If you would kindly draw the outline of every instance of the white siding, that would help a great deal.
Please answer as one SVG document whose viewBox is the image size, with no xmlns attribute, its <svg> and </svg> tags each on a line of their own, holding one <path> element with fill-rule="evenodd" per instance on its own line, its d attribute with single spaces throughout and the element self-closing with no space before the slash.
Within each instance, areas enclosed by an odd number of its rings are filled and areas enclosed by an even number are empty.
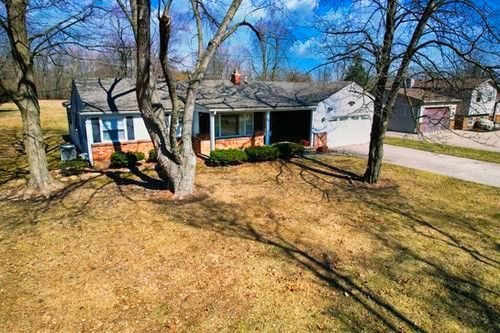
<svg viewBox="0 0 500 333">
<path fill-rule="evenodd" d="M 313 133 L 327 132 L 328 148 L 346 145 L 368 143 L 370 139 L 371 126 L 373 115 L 373 97 L 365 92 L 359 85 L 352 83 L 331 96 L 319 104 L 313 113 L 312 128 Z"/>
<path fill-rule="evenodd" d="M 150 140 L 150 137 L 142 117 L 139 115 L 134 115 L 134 124 L 135 140 Z"/>
<path fill-rule="evenodd" d="M 477 87 L 477 88 L 472 91 L 468 111 L 468 115 L 481 114 L 487 114 L 492 115 L 495 107 L 496 96 L 497 92 L 496 90 L 488 80 Z M 478 101 L 478 95 L 480 95 L 480 101 Z"/>
</svg>

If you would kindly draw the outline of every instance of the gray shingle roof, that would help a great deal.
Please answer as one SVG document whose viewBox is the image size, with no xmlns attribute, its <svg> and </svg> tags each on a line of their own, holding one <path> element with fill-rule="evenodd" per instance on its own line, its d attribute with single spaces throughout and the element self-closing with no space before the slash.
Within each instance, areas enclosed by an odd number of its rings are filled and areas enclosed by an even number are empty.
<svg viewBox="0 0 500 333">
<path fill-rule="evenodd" d="M 462 100 L 458 99 L 439 94 L 435 92 L 423 89 L 415 88 L 400 88 L 398 92 L 400 96 L 414 99 L 423 103 L 435 103 L 439 102 L 456 103 L 460 103 Z"/>
<path fill-rule="evenodd" d="M 201 83 L 198 93 L 196 103 L 208 109 L 224 109 L 228 110 L 254 108 L 285 108 L 312 107 L 352 83 L 348 81 L 342 81 L 324 84 L 307 82 L 271 82 L 255 81 L 235 86 L 228 80 L 206 80 Z M 125 113 L 138 112 L 135 89 L 135 81 L 123 77 L 123 79 L 81 79 L 74 82 L 84 106 L 79 112 L 83 113 L 114 113 L 118 112 Z M 161 103 L 166 110 L 171 110 L 171 105 L 165 82 L 158 82 L 155 99 Z M 178 89 L 181 100 L 185 95 L 187 82 L 178 82 Z"/>
<path fill-rule="evenodd" d="M 343 81 L 322 84 L 309 82 L 282 82 L 254 81 L 238 85 L 234 85 L 228 80 L 203 80 L 199 89 L 196 101 L 197 104 L 209 109 L 232 109 L 255 108 L 312 107 L 352 83 L 351 82 Z M 179 82 L 178 87 L 181 96 L 183 96 L 186 86 L 186 82 Z"/>
<path fill-rule="evenodd" d="M 94 113 L 98 112 L 105 113 L 111 113 L 124 112 L 126 113 L 139 112 L 136 96 L 135 85 L 135 81 L 125 78 L 117 78 L 113 79 L 83 79 L 75 80 L 74 83 L 80 96 L 83 106 L 79 113 Z M 171 109 L 171 104 L 167 91 L 158 91 L 156 95 L 155 99 L 160 101 L 165 109 Z"/>
</svg>

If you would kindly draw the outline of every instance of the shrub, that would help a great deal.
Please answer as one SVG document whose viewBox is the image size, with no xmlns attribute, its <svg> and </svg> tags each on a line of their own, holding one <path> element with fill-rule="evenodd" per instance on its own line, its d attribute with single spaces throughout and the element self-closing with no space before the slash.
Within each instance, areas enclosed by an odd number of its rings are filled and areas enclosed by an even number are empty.
<svg viewBox="0 0 500 333">
<path fill-rule="evenodd" d="M 245 149 L 245 152 L 247 156 L 249 161 L 253 162 L 266 161 L 276 160 L 277 159 L 279 155 L 279 151 L 277 147 L 271 146 L 259 146 L 255 147 L 250 147 Z"/>
<path fill-rule="evenodd" d="M 294 156 L 303 156 L 304 150 L 305 150 L 304 146 L 301 145 L 296 143 L 288 142 L 281 142 L 273 145 L 273 147 L 277 148 L 279 152 L 279 157 L 284 159 L 288 159 Z"/>
<path fill-rule="evenodd" d="M 144 153 L 140 152 L 125 152 L 117 151 L 112 153 L 111 158 L 111 167 L 118 168 L 135 166 L 139 160 L 139 158 L 144 159 Z"/>
<path fill-rule="evenodd" d="M 119 151 L 115 151 L 117 152 L 113 152 L 111 156 L 111 166 L 114 167 L 121 168 L 119 167 L 124 167 L 128 166 L 128 157 L 126 153 Z"/>
<path fill-rule="evenodd" d="M 145 160 L 145 154 L 142 152 L 139 151 L 132 153 L 136 156 L 137 160 L 137 161 L 141 161 Z"/>
<path fill-rule="evenodd" d="M 324 153 L 328 152 L 328 147 L 326 146 L 320 146 L 316 148 L 316 152 L 320 153 Z"/>
<path fill-rule="evenodd" d="M 208 161 L 210 165 L 222 166 L 229 165 L 236 165 L 244 163 L 247 159 L 247 155 L 246 155 L 245 151 L 238 149 L 229 149 L 225 150 L 215 150 L 211 152 Z"/>
<path fill-rule="evenodd" d="M 156 162 L 157 160 L 157 153 L 155 149 L 151 149 L 148 154 L 148 160 L 146 161 L 151 162 Z"/>
<path fill-rule="evenodd" d="M 73 159 L 75 160 L 62 161 L 60 164 L 61 174 L 64 176 L 68 176 L 78 174 L 82 172 L 83 170 L 89 166 L 89 164 L 87 160 L 79 159 Z"/>
</svg>

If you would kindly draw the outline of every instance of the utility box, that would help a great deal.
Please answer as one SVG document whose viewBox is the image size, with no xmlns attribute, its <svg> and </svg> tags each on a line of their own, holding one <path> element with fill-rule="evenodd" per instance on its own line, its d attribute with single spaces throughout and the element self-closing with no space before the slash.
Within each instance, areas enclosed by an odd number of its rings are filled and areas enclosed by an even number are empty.
<svg viewBox="0 0 500 333">
<path fill-rule="evenodd" d="M 76 148 L 74 144 L 67 143 L 60 145 L 60 149 L 61 161 L 67 161 L 76 159 L 77 155 Z"/>
</svg>

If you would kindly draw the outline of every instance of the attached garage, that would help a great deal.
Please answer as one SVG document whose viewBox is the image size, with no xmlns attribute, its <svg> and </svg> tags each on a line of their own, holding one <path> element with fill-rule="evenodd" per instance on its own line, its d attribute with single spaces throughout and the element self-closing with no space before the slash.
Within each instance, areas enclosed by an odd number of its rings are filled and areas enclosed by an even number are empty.
<svg viewBox="0 0 500 333">
<path fill-rule="evenodd" d="M 345 116 L 333 117 L 330 121 L 330 129 L 327 136 L 328 146 L 329 148 L 348 145 L 363 144 L 370 141 L 370 136 L 372 120 L 372 114 L 363 114 L 365 115 Z"/>
<path fill-rule="evenodd" d="M 319 104 L 313 114 L 313 127 L 312 131 L 315 139 L 314 146 L 319 146 L 317 141 L 326 141 L 328 148 L 369 143 L 373 116 L 373 97 L 365 91 L 358 84 L 352 83 L 330 96 Z"/>
<path fill-rule="evenodd" d="M 421 116 L 420 125 L 420 132 L 428 132 L 437 131 L 450 128 L 450 111 L 449 107 L 423 107 Z"/>
</svg>

